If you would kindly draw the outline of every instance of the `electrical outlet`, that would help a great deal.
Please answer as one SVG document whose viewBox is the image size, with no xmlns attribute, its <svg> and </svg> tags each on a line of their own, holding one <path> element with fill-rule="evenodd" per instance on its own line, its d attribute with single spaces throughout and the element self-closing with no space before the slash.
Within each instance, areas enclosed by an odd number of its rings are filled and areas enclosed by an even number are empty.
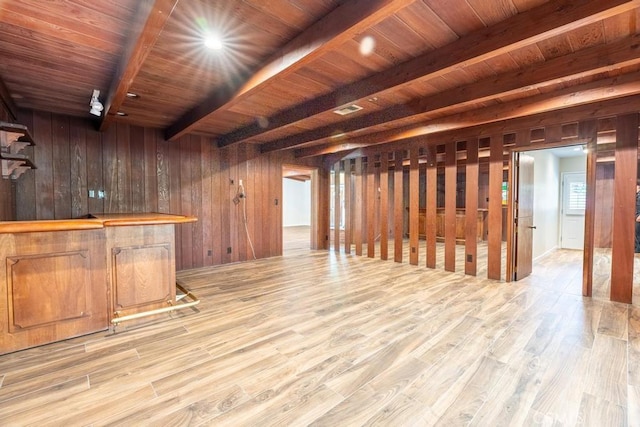
<svg viewBox="0 0 640 427">
<path fill-rule="evenodd" d="M 232 247 L 227 247 L 227 254 L 231 254 L 232 252 Z"/>
<path fill-rule="evenodd" d="M 210 248 L 207 252 L 207 256 L 212 256 L 213 252 Z"/>
<path fill-rule="evenodd" d="M 88 197 L 91 198 L 95 198 L 95 191 L 93 190 L 89 190 L 88 193 Z"/>
<path fill-rule="evenodd" d="M 467 254 L 466 259 L 467 262 L 473 262 L 473 255 L 471 254 Z"/>
<path fill-rule="evenodd" d="M 100 199 L 104 199 L 106 196 L 106 192 L 103 190 L 98 190 L 98 198 Z"/>
</svg>

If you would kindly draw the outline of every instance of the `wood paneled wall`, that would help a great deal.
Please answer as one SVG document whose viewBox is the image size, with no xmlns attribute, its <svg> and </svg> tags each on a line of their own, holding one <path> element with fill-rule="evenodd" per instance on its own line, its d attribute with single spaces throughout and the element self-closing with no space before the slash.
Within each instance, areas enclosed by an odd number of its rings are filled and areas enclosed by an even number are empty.
<svg viewBox="0 0 640 427">
<path fill-rule="evenodd" d="M 212 139 L 198 136 L 186 136 L 175 142 L 166 142 L 159 130 L 114 123 L 105 133 L 97 132 L 89 121 L 41 112 L 25 112 L 18 120 L 30 128 L 37 143 L 32 157 L 39 169 L 24 174 L 16 183 L 16 219 L 53 219 L 77 217 L 92 213 L 142 212 L 147 211 L 193 215 L 199 218 L 196 223 L 176 226 L 176 264 L 178 270 L 253 259 L 253 254 L 246 235 L 244 220 L 246 211 L 247 227 L 258 259 L 282 254 L 282 165 L 299 163 L 292 156 L 278 152 L 262 155 L 256 145 L 240 144 L 219 150 Z M 246 199 L 237 204 L 233 202 L 241 179 L 246 192 Z M 320 173 L 319 189 L 328 189 L 328 175 Z M 104 191 L 106 197 L 98 199 L 98 191 Z M 94 190 L 96 198 L 89 198 L 89 190 Z"/>
<path fill-rule="evenodd" d="M 596 163 L 596 187 L 595 192 L 597 201 L 604 201 L 595 204 L 594 221 L 595 221 L 594 234 L 594 246 L 597 248 L 611 248 L 612 244 L 613 210 L 614 178 L 615 172 L 615 163 L 611 162 L 607 163 Z"/>
<path fill-rule="evenodd" d="M 13 220 L 15 219 L 15 207 L 14 192 L 12 188 L 13 182 L 8 179 L 4 179 L 0 178 L 0 221 Z M 14 122 L 12 115 L 6 107 L 4 103 L 0 99 L 0 121 L 10 122 Z"/>
</svg>

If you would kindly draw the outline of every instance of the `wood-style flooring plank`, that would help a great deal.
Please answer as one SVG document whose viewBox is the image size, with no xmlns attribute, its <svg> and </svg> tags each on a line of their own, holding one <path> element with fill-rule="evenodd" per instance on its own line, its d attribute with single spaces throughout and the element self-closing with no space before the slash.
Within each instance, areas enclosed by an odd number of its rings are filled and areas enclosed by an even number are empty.
<svg viewBox="0 0 640 427">
<path fill-rule="evenodd" d="M 468 424 L 474 417 L 477 412 L 487 401 L 489 392 L 496 386 L 506 370 L 506 364 L 489 357 L 483 357 L 478 367 L 464 386 L 462 391 L 448 408 L 445 413 L 438 421 L 437 425 L 446 426 L 460 424 L 458 425 Z"/>
<path fill-rule="evenodd" d="M 583 425 L 592 426 L 624 426 L 627 422 L 627 415 L 625 407 L 584 392 L 580 408 L 579 423 Z"/>
<path fill-rule="evenodd" d="M 604 334 L 596 337 L 592 351 L 588 372 L 584 379 L 585 383 L 585 393 L 616 405 L 626 406 L 627 396 L 627 342 Z"/>
<path fill-rule="evenodd" d="M 177 280 L 201 298 L 199 306 L 134 327 L 120 327 L 116 333 L 102 332 L 0 356 L 0 425 L 7 425 L 326 425 L 573 425 L 584 423 L 603 426 L 605 421 L 633 425 L 639 414 L 640 310 L 599 299 L 583 298 L 572 289 L 581 255 L 560 250 L 537 263 L 531 276 L 518 282 L 507 283 L 426 268 L 426 244 L 422 240 L 420 267 L 409 265 L 409 245 L 405 245 L 402 264 L 329 251 L 292 250 L 291 255 L 179 272 Z M 478 260 L 486 259 L 486 244 L 478 244 Z M 478 271 L 486 271 L 486 261 L 478 262 Z M 444 245 L 438 244 L 442 268 Z"/>
</svg>

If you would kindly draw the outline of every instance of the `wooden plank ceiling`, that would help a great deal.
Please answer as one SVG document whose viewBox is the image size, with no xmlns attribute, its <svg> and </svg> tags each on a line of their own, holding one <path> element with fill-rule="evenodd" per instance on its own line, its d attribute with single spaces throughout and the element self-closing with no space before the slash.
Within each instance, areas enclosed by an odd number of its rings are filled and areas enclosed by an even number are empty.
<svg viewBox="0 0 640 427">
<path fill-rule="evenodd" d="M 7 0 L 0 2 L 0 78 L 6 87 L 0 93 L 8 105 L 90 118 L 89 103 L 92 89 L 99 89 L 106 113 L 96 123 L 102 130 L 116 121 L 163 129 L 170 141 L 190 133 L 214 136 L 221 147 L 245 141 L 261 145 L 262 152 L 296 148 L 298 155 L 322 155 L 540 113 L 555 113 L 563 109 L 640 94 L 640 3 L 636 0 L 238 0 L 215 1 L 195 0 L 120 0 L 116 2 Z M 204 46 L 204 38 L 213 32 L 222 36 L 223 49 L 212 50 Z M 354 104 L 363 108 L 344 117 L 333 111 Z"/>
</svg>

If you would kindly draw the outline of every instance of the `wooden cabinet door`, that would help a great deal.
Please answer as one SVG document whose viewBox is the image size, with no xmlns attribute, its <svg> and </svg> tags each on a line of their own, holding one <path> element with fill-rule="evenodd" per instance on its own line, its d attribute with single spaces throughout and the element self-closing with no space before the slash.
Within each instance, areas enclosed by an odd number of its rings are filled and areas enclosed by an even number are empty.
<svg viewBox="0 0 640 427">
<path fill-rule="evenodd" d="M 110 274 L 112 301 L 111 318 L 134 314 L 165 307 L 174 303 L 176 294 L 175 280 L 174 233 L 174 224 L 167 225 L 141 226 L 115 226 L 106 228 L 107 240 L 108 266 Z M 126 321 L 131 324 L 136 322 Z"/>
<path fill-rule="evenodd" d="M 48 232 L 5 234 L 0 236 L 0 260 L 3 264 L 0 270 L 0 323 L 0 353 L 5 353 L 107 329 L 108 289 L 106 279 L 106 261 L 104 251 L 104 230 L 78 230 L 71 232 Z"/>
</svg>

